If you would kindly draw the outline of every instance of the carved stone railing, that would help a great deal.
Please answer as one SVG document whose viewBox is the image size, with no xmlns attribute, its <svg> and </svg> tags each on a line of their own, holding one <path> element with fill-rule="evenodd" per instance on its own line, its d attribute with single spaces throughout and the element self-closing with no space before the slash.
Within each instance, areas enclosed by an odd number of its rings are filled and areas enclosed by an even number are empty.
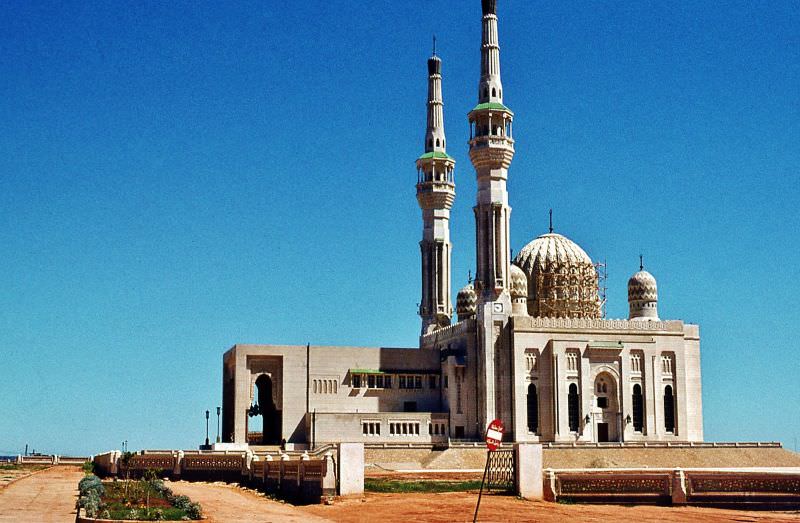
<svg viewBox="0 0 800 523">
<path fill-rule="evenodd" d="M 686 473 L 686 491 L 688 503 L 723 504 L 740 502 L 771 504 L 796 504 L 800 507 L 800 472 L 794 473 L 765 472 L 757 471 L 748 472 L 702 471 Z"/>
<path fill-rule="evenodd" d="M 618 331 L 655 332 L 683 333 L 684 323 L 678 320 L 660 321 L 634 321 L 623 319 L 568 318 L 539 318 L 519 316 L 513 318 L 515 328 L 522 330 L 529 329 L 533 330 L 546 329 L 572 329 L 579 330 Z"/>
<path fill-rule="evenodd" d="M 426 347 L 431 346 L 435 343 L 445 342 L 462 336 L 466 333 L 474 330 L 475 320 L 470 318 L 451 325 L 449 326 L 438 329 L 428 334 L 421 336 L 421 346 Z"/>
<path fill-rule="evenodd" d="M 544 481 L 545 499 L 552 501 L 599 503 L 658 503 L 763 507 L 791 506 L 800 508 L 800 469 L 781 469 L 744 469 L 618 469 L 546 470 Z"/>
<path fill-rule="evenodd" d="M 331 452 L 327 452 L 321 459 L 310 459 L 307 455 L 298 460 L 290 460 L 286 459 L 274 460 L 270 457 L 262 462 L 253 462 L 251 485 L 261 490 L 297 504 L 319 503 L 323 497 L 336 495 L 336 481 L 335 468 Z"/>
</svg>

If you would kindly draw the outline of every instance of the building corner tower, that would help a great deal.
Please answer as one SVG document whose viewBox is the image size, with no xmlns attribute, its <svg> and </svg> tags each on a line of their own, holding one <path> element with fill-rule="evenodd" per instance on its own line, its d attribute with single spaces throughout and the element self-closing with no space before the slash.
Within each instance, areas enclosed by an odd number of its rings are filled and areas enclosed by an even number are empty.
<svg viewBox="0 0 800 523">
<path fill-rule="evenodd" d="M 451 291 L 451 249 L 449 223 L 450 213 L 455 197 L 454 173 L 455 160 L 446 153 L 446 141 L 443 116 L 441 61 L 434 51 L 433 55 L 428 61 L 428 83 L 427 124 L 424 152 L 416 161 L 418 178 L 416 188 L 418 201 L 423 217 L 423 237 L 420 243 L 421 253 L 421 300 L 418 312 L 422 319 L 422 335 L 426 334 L 436 329 L 450 324 L 452 312 Z"/>
</svg>

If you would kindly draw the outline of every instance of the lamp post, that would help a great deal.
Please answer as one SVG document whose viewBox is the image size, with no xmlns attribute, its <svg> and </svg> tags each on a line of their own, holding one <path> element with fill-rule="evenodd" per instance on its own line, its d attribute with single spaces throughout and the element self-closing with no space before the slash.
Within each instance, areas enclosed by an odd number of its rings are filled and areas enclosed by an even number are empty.
<svg viewBox="0 0 800 523">
<path fill-rule="evenodd" d="M 217 415 L 217 433 L 216 442 L 219 443 L 221 442 L 220 437 L 220 420 L 221 408 L 219 405 L 216 409 Z"/>
<path fill-rule="evenodd" d="M 208 436 L 209 430 L 209 424 L 208 426 L 209 420 L 210 411 L 208 410 L 205 411 L 206 427 L 206 431 L 205 446 L 208 447 L 209 445 L 209 434 Z"/>
</svg>

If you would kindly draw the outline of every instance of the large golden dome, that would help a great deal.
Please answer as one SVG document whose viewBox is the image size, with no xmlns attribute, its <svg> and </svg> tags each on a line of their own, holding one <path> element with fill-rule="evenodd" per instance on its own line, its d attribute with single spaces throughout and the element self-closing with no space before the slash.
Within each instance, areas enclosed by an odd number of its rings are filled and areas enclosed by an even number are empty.
<svg viewBox="0 0 800 523">
<path fill-rule="evenodd" d="M 543 317 L 598 318 L 602 315 L 598 293 L 598 274 L 591 259 L 582 248 L 564 236 L 556 233 L 548 233 L 537 238 L 528 244 L 518 253 L 513 262 L 524 271 L 528 279 L 528 311 L 531 316 Z"/>
</svg>

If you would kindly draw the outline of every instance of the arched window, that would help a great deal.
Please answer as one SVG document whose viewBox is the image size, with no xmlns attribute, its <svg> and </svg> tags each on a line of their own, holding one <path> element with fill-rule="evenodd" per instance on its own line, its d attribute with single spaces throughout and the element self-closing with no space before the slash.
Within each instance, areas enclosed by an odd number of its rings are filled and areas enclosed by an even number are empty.
<svg viewBox="0 0 800 523">
<path fill-rule="evenodd" d="M 632 404 L 633 412 L 633 426 L 635 432 L 643 432 L 643 399 L 641 386 L 639 384 L 635 384 L 633 388 Z"/>
<path fill-rule="evenodd" d="M 569 386 L 568 403 L 568 414 L 570 431 L 574 432 L 578 432 L 580 415 L 579 410 L 579 398 L 577 385 L 573 383 Z"/>
<path fill-rule="evenodd" d="M 538 433 L 538 396 L 535 384 L 530 384 L 528 388 L 527 401 L 527 415 L 528 431 L 534 433 Z"/>
<path fill-rule="evenodd" d="M 674 402 L 675 398 L 674 398 L 672 386 L 668 385 L 665 387 L 664 398 L 664 421 L 666 432 L 674 432 L 675 428 Z"/>
<path fill-rule="evenodd" d="M 494 88 L 492 88 L 492 97 L 496 97 L 496 89 Z"/>
<path fill-rule="evenodd" d="M 436 140 L 436 147 L 439 147 L 440 145 L 440 140 L 438 137 Z"/>
<path fill-rule="evenodd" d="M 432 138 L 428 140 L 428 144 L 429 148 L 432 148 L 433 146 L 433 140 Z"/>
</svg>

